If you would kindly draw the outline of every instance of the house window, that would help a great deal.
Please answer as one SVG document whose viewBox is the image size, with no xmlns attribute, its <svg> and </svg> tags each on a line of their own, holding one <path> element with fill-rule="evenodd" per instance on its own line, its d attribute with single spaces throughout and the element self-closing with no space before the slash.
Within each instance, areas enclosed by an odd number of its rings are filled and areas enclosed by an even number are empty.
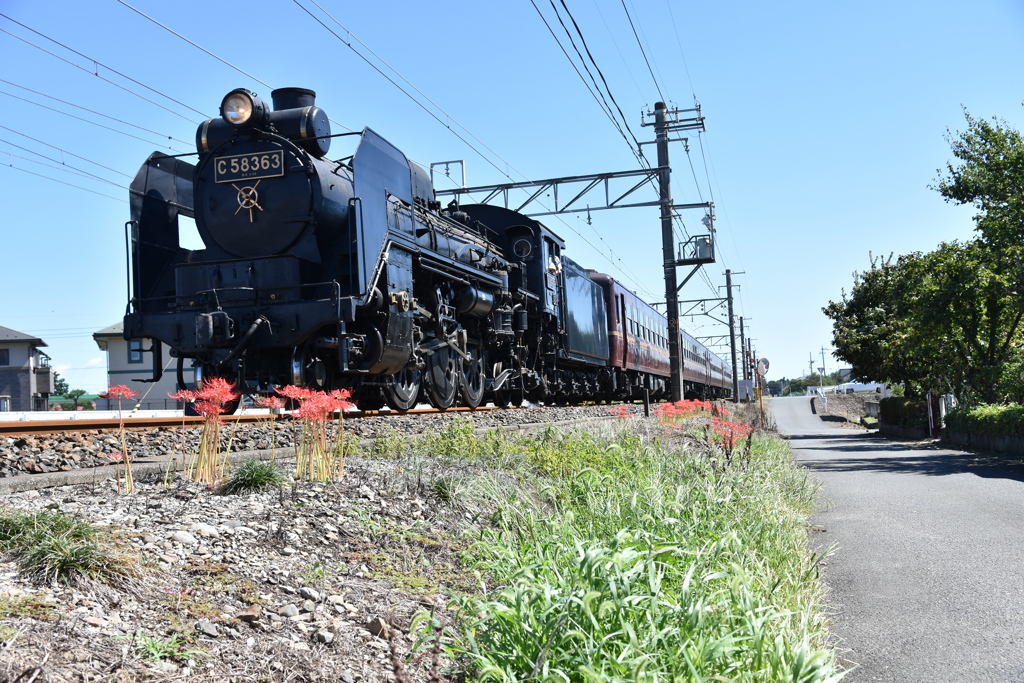
<svg viewBox="0 0 1024 683">
<path fill-rule="evenodd" d="M 10 365 L 10 354 L 9 349 L 0 349 L 0 366 L 6 366 Z"/>
<path fill-rule="evenodd" d="M 141 363 L 143 360 L 142 340 L 132 340 L 128 342 L 128 363 Z"/>
<path fill-rule="evenodd" d="M 11 397 L 7 396 L 0 396 L 0 412 L 9 412 L 11 409 Z"/>
</svg>

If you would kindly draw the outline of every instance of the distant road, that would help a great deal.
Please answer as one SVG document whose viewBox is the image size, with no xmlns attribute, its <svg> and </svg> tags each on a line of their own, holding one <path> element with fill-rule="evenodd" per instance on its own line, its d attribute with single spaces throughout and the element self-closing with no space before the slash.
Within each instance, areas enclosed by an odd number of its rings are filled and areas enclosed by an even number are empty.
<svg viewBox="0 0 1024 683">
<path fill-rule="evenodd" d="M 840 656 L 854 669 L 844 680 L 854 683 L 881 681 L 894 683 L 1024 681 L 1024 465 L 1010 456 L 986 456 L 888 441 L 824 421 L 811 412 L 809 398 L 781 398 L 767 402 L 781 433 L 789 439 L 796 460 L 814 471 L 822 483 L 822 506 L 813 521 L 819 528 L 811 537 L 819 550 L 835 546 L 823 569 L 832 615 L 832 629 Z"/>
</svg>

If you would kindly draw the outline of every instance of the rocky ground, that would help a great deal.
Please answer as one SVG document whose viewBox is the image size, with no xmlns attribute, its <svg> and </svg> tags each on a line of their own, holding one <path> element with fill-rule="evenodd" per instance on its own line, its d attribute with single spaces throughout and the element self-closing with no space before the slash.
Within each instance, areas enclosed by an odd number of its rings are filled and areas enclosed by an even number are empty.
<svg viewBox="0 0 1024 683">
<path fill-rule="evenodd" d="M 450 621 L 445 589 L 473 591 L 481 579 L 465 571 L 458 555 L 469 548 L 465 533 L 482 512 L 463 509 L 433 485 L 442 474 L 429 463 L 355 456 L 348 458 L 344 478 L 334 485 L 291 484 L 268 492 L 225 496 L 178 478 L 166 486 L 160 473 L 140 481 L 135 495 L 120 495 L 109 467 L 90 483 L 4 494 L 5 510 L 61 510 L 112 531 L 110 535 L 144 568 L 144 578 L 125 589 L 31 584 L 9 563 L 0 563 L 0 683 L 14 680 L 36 666 L 40 681 L 339 681 L 355 683 L 436 681 L 449 678 L 451 664 L 428 647 L 414 654 L 413 616 L 429 612 L 444 625 Z M 30 458 L 38 468 L 79 468 L 106 460 L 102 455 L 118 445 L 114 434 L 88 436 L 13 438 L 0 451 L 5 473 L 16 474 L 27 469 L 21 462 Z M 585 418 L 609 417 L 604 407 L 489 412 L 474 415 L 478 427 L 507 428 L 524 421 L 585 423 Z M 445 415 L 349 421 L 345 432 L 368 440 L 388 429 L 410 433 L 438 427 L 458 417 Z M 128 449 L 142 459 L 181 452 L 180 429 L 134 435 Z M 252 425 L 234 433 L 234 450 L 270 447 L 270 425 Z M 289 452 L 290 427 L 279 428 L 274 438 L 280 458 Z"/>
</svg>

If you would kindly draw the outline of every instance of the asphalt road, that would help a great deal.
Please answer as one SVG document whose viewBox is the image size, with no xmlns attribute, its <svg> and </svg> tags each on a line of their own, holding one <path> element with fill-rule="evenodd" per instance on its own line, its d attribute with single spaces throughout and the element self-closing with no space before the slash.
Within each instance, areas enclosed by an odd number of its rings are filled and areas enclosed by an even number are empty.
<svg viewBox="0 0 1024 683">
<path fill-rule="evenodd" d="M 1024 681 L 1024 468 L 1019 457 L 982 455 L 885 440 L 856 429 L 843 428 L 812 413 L 808 398 L 783 398 L 767 402 L 781 433 L 789 439 L 796 460 L 813 471 L 822 483 L 821 506 L 813 521 L 817 529 L 811 536 L 819 551 L 832 547 L 823 569 L 837 650 L 851 670 L 845 680 L 854 683 L 881 681 L 897 683 L 938 682 Z"/>
</svg>

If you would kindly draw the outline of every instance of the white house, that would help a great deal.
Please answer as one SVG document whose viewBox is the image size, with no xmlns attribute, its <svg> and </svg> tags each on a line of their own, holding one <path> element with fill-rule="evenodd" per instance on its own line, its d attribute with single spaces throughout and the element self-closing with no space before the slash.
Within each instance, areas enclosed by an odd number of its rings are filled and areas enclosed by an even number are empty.
<svg viewBox="0 0 1024 683">
<path fill-rule="evenodd" d="M 140 394 L 137 398 L 123 403 L 123 407 L 134 407 L 136 402 L 141 403 L 140 409 L 153 410 L 180 408 L 180 404 L 167 395 L 177 391 L 177 359 L 171 357 L 167 345 L 162 346 L 163 373 L 160 380 L 155 383 L 151 381 L 154 376 L 152 354 L 148 351 L 150 340 L 125 340 L 123 336 L 123 323 L 119 322 L 94 333 L 93 337 L 99 348 L 107 353 L 108 386 L 123 385 Z M 187 363 L 183 373 L 183 378 L 190 389 L 194 383 L 194 375 L 191 365 Z M 97 399 L 97 409 L 117 409 L 117 400 Z"/>
<path fill-rule="evenodd" d="M 48 346 L 42 339 L 12 329 L 0 326 L 0 412 L 15 411 L 48 411 L 48 397 L 54 390 L 54 377 L 49 365 L 49 357 L 38 348 Z"/>
</svg>

